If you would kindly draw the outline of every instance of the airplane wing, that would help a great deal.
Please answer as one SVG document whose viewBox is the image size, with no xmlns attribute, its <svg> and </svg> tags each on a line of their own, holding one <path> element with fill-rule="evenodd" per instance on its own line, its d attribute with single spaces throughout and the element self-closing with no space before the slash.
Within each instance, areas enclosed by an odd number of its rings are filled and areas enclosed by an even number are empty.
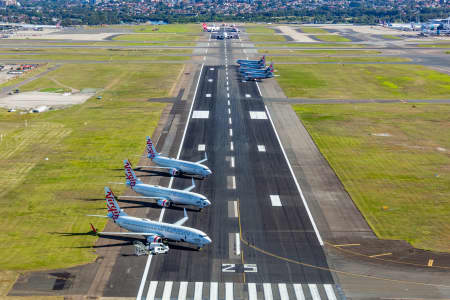
<svg viewBox="0 0 450 300">
<path fill-rule="evenodd" d="M 192 178 L 192 185 L 184 189 L 184 191 L 188 191 L 188 192 L 195 188 L 195 185 L 194 178 Z"/>
<path fill-rule="evenodd" d="M 198 163 L 203 163 L 203 162 L 207 161 L 207 155 L 205 151 L 205 158 L 197 162 Z"/>
<path fill-rule="evenodd" d="M 111 235 L 132 235 L 149 236 L 155 236 L 158 234 L 146 232 L 98 232 L 98 234 Z"/>
<path fill-rule="evenodd" d="M 181 226 L 189 219 L 186 212 L 186 210 L 184 207 L 184 217 L 176 222 L 175 221 L 174 225 Z"/>
</svg>

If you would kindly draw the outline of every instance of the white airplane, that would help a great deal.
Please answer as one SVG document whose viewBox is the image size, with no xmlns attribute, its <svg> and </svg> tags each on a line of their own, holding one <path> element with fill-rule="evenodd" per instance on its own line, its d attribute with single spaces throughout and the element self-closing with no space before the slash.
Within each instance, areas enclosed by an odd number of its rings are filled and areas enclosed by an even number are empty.
<svg viewBox="0 0 450 300">
<path fill-rule="evenodd" d="M 112 219 L 118 226 L 129 231 L 130 232 L 98 232 L 99 235 L 123 235 L 127 236 L 132 235 L 144 236 L 149 244 L 162 242 L 166 243 L 169 241 L 184 242 L 195 245 L 199 249 L 212 242 L 208 235 L 201 231 L 196 229 L 184 226 L 182 225 L 189 219 L 186 213 L 186 209 L 184 209 L 184 217 L 173 224 L 155 221 L 148 219 L 129 216 L 120 208 L 112 191 L 107 187 L 105 187 L 105 191 L 106 205 L 108 209 L 108 213 L 106 216 L 100 215 L 89 215 L 96 217 L 104 217 Z"/>
<path fill-rule="evenodd" d="M 204 31 L 209 32 L 216 32 L 220 30 L 220 27 L 214 26 L 216 25 L 211 26 L 207 26 L 206 23 L 203 23 L 202 26 Z"/>
<path fill-rule="evenodd" d="M 147 157 L 151 159 L 151 160 L 160 167 L 148 166 L 138 166 L 138 168 L 146 168 L 165 169 L 169 170 L 170 174 L 174 176 L 181 174 L 194 175 L 198 175 L 204 178 L 213 173 L 208 167 L 202 164 L 203 162 L 207 161 L 207 156 L 205 151 L 205 158 L 197 162 L 193 162 L 181 160 L 173 158 L 164 157 L 159 154 L 156 150 L 150 137 L 147 136 L 146 139 L 147 143 L 146 147 L 147 153 Z"/>
<path fill-rule="evenodd" d="M 152 199 L 156 200 L 157 204 L 163 207 L 169 207 L 173 204 L 190 205 L 198 207 L 201 209 L 207 206 L 211 205 L 211 203 L 205 196 L 191 191 L 195 186 L 194 180 L 192 177 L 192 185 L 183 190 L 168 188 L 156 185 L 152 185 L 144 184 L 136 175 L 129 160 L 124 160 L 124 164 L 125 174 L 127 179 L 126 184 L 128 186 L 137 193 L 144 196 L 128 196 L 120 197 L 120 199 L 124 198 L 147 199 Z"/>
</svg>

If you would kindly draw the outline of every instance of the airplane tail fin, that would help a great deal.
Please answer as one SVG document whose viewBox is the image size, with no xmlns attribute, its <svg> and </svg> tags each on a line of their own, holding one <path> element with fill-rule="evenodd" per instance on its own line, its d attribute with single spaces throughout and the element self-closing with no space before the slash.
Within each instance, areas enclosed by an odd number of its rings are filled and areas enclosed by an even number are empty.
<svg viewBox="0 0 450 300">
<path fill-rule="evenodd" d="M 124 160 L 124 167 L 126 179 L 126 184 L 132 188 L 138 183 L 141 183 L 141 180 L 138 178 L 137 177 L 134 171 L 130 162 L 129 162 L 128 159 Z"/>
<path fill-rule="evenodd" d="M 109 187 L 105 187 L 105 195 L 106 205 L 108 209 L 108 217 L 112 218 L 114 221 L 120 216 L 126 216 L 127 214 L 122 210 L 120 208 L 116 200 L 116 198 L 114 194 Z"/>
<path fill-rule="evenodd" d="M 156 150 L 156 149 L 150 137 L 148 135 L 146 138 L 146 146 L 147 154 L 148 158 L 152 159 L 160 155 Z"/>
<path fill-rule="evenodd" d="M 266 63 L 266 58 L 265 57 L 267 56 L 263 55 L 262 60 L 262 64 L 265 65 Z"/>
<path fill-rule="evenodd" d="M 274 72 L 273 63 L 272 61 L 271 64 L 270 63 L 269 68 L 270 72 L 274 73 L 272 72 Z"/>
</svg>

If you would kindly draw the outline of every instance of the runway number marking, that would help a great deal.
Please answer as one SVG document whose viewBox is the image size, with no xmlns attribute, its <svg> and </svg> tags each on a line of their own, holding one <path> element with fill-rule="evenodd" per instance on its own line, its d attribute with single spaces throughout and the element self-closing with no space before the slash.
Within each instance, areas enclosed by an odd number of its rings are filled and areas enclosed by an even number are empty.
<svg viewBox="0 0 450 300">
<path fill-rule="evenodd" d="M 222 272 L 233 273 L 256 273 L 257 271 L 257 265 L 255 264 L 222 264 Z"/>
</svg>

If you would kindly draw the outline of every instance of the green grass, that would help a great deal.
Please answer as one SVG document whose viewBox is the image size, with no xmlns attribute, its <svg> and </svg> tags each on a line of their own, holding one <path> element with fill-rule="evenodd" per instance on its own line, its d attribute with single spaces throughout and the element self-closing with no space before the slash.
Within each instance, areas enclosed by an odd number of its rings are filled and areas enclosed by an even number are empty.
<svg viewBox="0 0 450 300">
<path fill-rule="evenodd" d="M 311 42 L 313 43 L 296 43 L 274 44 L 255 44 L 255 47 L 267 48 L 268 49 L 275 47 L 278 48 L 284 48 L 288 47 L 299 48 L 361 48 L 365 47 L 365 45 L 359 44 L 335 44 L 317 43 Z"/>
<path fill-rule="evenodd" d="M 287 96 L 291 97 L 337 99 L 447 99 L 450 92 L 450 76 L 418 65 L 400 65 L 392 64 L 388 65 L 342 64 L 306 64 L 302 65 L 276 65 L 279 76 L 277 80 Z"/>
<path fill-rule="evenodd" d="M 255 42 L 281 42 L 286 41 L 286 38 L 282 35 L 276 35 L 251 34 L 249 37 L 250 41 Z"/>
<path fill-rule="evenodd" d="M 128 55 L 96 55 L 86 55 L 75 53 L 69 55 L 67 54 L 62 54 L 54 53 L 56 54 L 42 55 L 44 54 L 28 55 L 0 55 L 0 59 L 23 59 L 24 61 L 31 60 L 35 60 L 37 61 L 42 60 L 51 62 L 66 61 L 108 61 L 112 62 L 119 61 L 159 61 L 163 60 L 168 61 L 177 61 L 188 60 L 191 58 L 188 56 L 164 56 Z"/>
<path fill-rule="evenodd" d="M 153 42 L 151 41 L 163 42 L 172 41 L 176 42 L 181 41 L 196 41 L 199 37 L 199 36 L 171 33 L 166 34 L 158 33 L 139 33 L 135 34 L 126 34 L 117 36 L 112 39 L 118 41 L 125 41 L 148 42 Z"/>
<path fill-rule="evenodd" d="M 93 55 L 110 56 L 114 55 L 121 56 L 142 56 L 161 55 L 184 54 L 191 54 L 193 49 L 127 49 L 113 48 L 109 49 L 89 48 L 76 48 L 78 49 L 70 48 L 6 48 L 0 50 L 1 53 L 5 53 L 18 54 L 25 53 L 29 55 L 35 53 L 42 54 L 73 55 L 75 54 L 91 56 Z"/>
<path fill-rule="evenodd" d="M 338 35 L 332 34 L 334 35 L 315 35 L 314 37 L 322 41 L 327 42 L 351 42 L 351 40 L 347 38 Z"/>
<path fill-rule="evenodd" d="M 287 54 L 310 55 L 355 55 L 353 56 L 360 55 L 372 55 L 381 54 L 382 52 L 381 51 L 373 50 L 324 50 L 320 49 L 314 50 L 277 50 L 261 49 L 257 52 L 261 53 L 270 54 Z"/>
<path fill-rule="evenodd" d="M 275 32 L 275 30 L 271 28 L 263 26 L 245 26 L 245 31 L 250 34 L 253 33 L 271 34 L 274 34 Z"/>
<path fill-rule="evenodd" d="M 419 44 L 413 46 L 419 47 L 434 48 L 450 48 L 450 43 L 442 43 L 438 44 Z"/>
<path fill-rule="evenodd" d="M 149 25 L 133 26 L 131 27 L 135 32 L 142 33 L 191 33 L 189 34 L 199 33 L 203 32 L 202 25 L 200 24 L 169 24 L 165 25 Z M 157 31 L 153 31 L 153 29 L 158 29 Z"/>
<path fill-rule="evenodd" d="M 58 88 L 62 85 L 78 89 L 89 88 L 102 89 L 103 100 L 90 99 L 86 103 L 65 109 L 38 114 L 21 115 L 0 110 L 0 126 L 3 137 L 0 153 L 0 182 L 3 188 L 0 192 L 0 208 L 2 212 L 0 240 L 0 270 L 25 270 L 59 268 L 85 263 L 95 259 L 95 254 L 91 248 L 97 237 L 85 233 L 90 232 L 89 221 L 101 229 L 107 220 L 88 218 L 85 214 L 104 214 L 106 210 L 103 199 L 103 187 L 110 182 L 123 181 L 123 172 L 114 169 L 121 169 L 123 159 L 142 153 L 144 137 L 153 133 L 165 104 L 151 103 L 146 100 L 153 97 L 167 97 L 182 68 L 182 64 L 82 64 L 72 65 L 68 64 L 24 86 L 24 90 L 37 90 Z M 119 194 L 125 186 L 112 186 Z"/>
<path fill-rule="evenodd" d="M 403 38 L 403 37 L 396 35 L 382 35 L 381 37 L 385 38 L 386 39 L 398 40 L 402 40 Z"/>
<path fill-rule="evenodd" d="M 295 105 L 294 109 L 307 128 L 317 146 L 328 161 L 377 236 L 384 239 L 399 239 L 408 241 L 415 247 L 437 251 L 450 252 L 450 132 L 450 105 L 444 104 L 363 104 L 337 104 L 335 105 Z M 391 136 L 376 136 L 382 133 L 387 133 Z"/>
<path fill-rule="evenodd" d="M 303 33 L 312 34 L 329 34 L 329 32 L 324 29 L 317 27 L 308 27 L 302 26 L 300 28 Z"/>
<path fill-rule="evenodd" d="M 39 90 L 41 92 L 61 93 L 69 92 L 72 90 L 65 88 L 44 88 Z"/>
<path fill-rule="evenodd" d="M 404 62 L 408 62 L 412 60 L 408 58 L 396 57 L 384 57 L 380 56 L 368 57 L 352 57 L 348 56 L 344 57 L 324 57 L 304 56 L 300 57 L 296 56 L 268 56 L 267 59 L 268 61 L 279 62 L 303 62 L 307 63 L 322 62 L 339 62 L 346 63 L 350 62 L 355 63 L 378 62 L 385 62 L 393 63 Z"/>
</svg>

